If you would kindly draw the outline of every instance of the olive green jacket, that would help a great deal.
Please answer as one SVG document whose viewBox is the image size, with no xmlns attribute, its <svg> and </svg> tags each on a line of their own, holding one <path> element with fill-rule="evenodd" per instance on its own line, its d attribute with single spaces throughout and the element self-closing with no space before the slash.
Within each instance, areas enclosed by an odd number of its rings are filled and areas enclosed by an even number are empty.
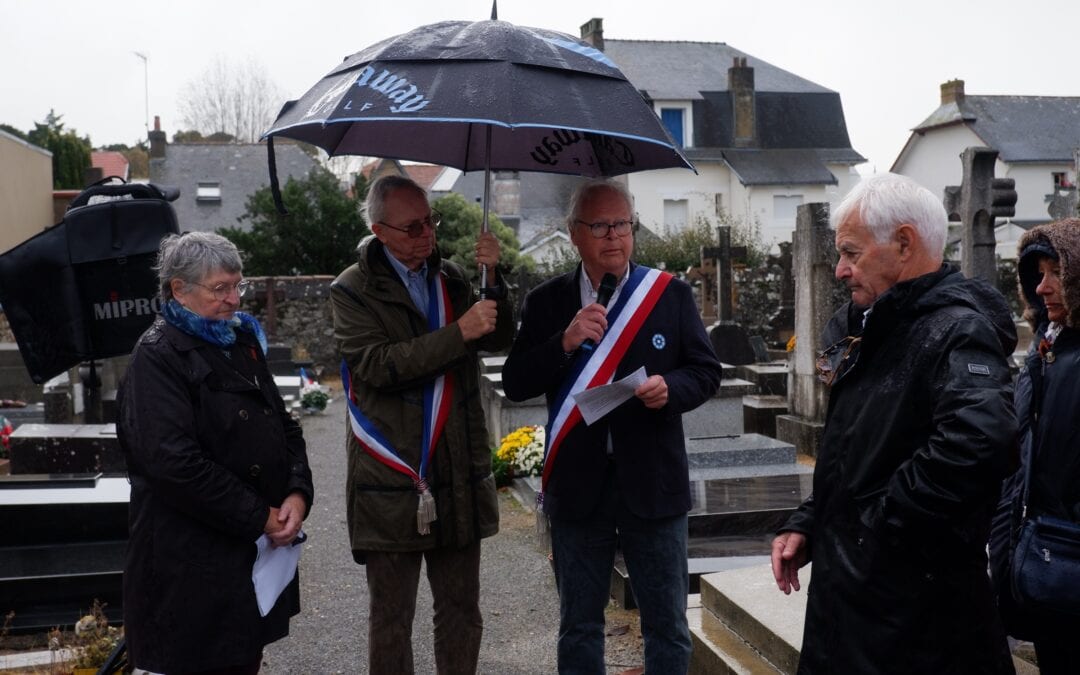
<svg viewBox="0 0 1080 675">
<path fill-rule="evenodd" d="M 418 535 L 416 518 L 418 495 L 411 478 L 381 463 L 361 448 L 347 423 L 347 512 L 351 546 L 358 562 L 364 562 L 363 551 L 419 551 L 442 547 L 460 547 L 498 532 L 498 504 L 491 464 L 491 452 L 479 390 L 478 350 L 497 351 L 507 348 L 513 337 L 512 307 L 506 298 L 499 300 L 496 331 L 467 345 L 455 322 L 433 332 L 386 258 L 382 244 L 372 236 L 362 241 L 357 250 L 359 261 L 342 272 L 331 286 L 335 339 L 351 374 L 354 401 L 411 468 L 419 469 L 424 385 L 443 372 L 450 376 L 452 397 L 450 414 L 429 466 L 428 481 L 435 499 L 437 517 L 428 535 Z M 428 261 L 429 274 L 444 275 L 455 318 L 460 316 L 478 299 L 460 266 L 440 258 L 437 250 Z"/>
</svg>

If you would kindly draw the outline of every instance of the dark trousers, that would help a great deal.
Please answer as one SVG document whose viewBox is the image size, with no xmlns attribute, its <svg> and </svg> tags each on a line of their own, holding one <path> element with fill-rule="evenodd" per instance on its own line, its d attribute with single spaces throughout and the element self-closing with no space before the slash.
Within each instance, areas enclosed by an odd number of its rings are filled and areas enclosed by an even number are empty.
<svg viewBox="0 0 1080 675">
<path fill-rule="evenodd" d="M 184 675 L 257 675 L 261 667 L 263 654 L 260 652 L 259 657 L 250 663 L 241 665 L 187 673 Z"/>
<path fill-rule="evenodd" d="M 688 523 L 686 514 L 660 519 L 642 519 L 631 513 L 618 489 L 613 470 L 608 472 L 603 485 L 603 498 L 595 513 L 582 520 L 551 519 L 552 549 L 560 601 L 560 623 L 558 645 L 558 667 L 561 675 L 604 673 L 604 610 L 609 601 L 611 577 L 616 546 L 621 547 L 628 569 L 634 596 L 639 608 L 644 645 L 645 673 L 675 675 L 687 673 L 691 651 L 691 641 L 686 613 L 688 589 L 687 534 Z"/>
<path fill-rule="evenodd" d="M 460 549 L 436 549 L 423 552 L 365 552 L 369 599 L 369 674 L 411 675 L 414 671 L 412 641 L 412 632 L 421 562 L 425 561 L 434 604 L 434 650 L 437 672 L 441 675 L 470 675 L 476 672 L 483 625 L 479 604 L 479 579 L 480 545 L 479 541 Z"/>
<path fill-rule="evenodd" d="M 1033 641 L 1040 673 L 1042 675 L 1075 675 L 1080 672 L 1080 651 L 1077 646 L 1077 641 L 1080 636 L 1080 618 L 1064 615 L 1055 615 L 1043 618 Z"/>
</svg>

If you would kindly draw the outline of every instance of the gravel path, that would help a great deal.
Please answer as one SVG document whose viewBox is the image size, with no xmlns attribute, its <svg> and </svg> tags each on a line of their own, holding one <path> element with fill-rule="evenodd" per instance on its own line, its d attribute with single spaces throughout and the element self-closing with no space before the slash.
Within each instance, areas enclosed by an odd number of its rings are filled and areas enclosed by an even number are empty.
<svg viewBox="0 0 1080 675">
<path fill-rule="evenodd" d="M 305 417 L 303 424 L 316 490 L 316 504 L 304 527 L 309 535 L 301 565 L 302 611 L 291 623 L 291 636 L 267 647 L 262 674 L 271 675 L 306 673 L 366 673 L 368 601 L 364 568 L 353 562 L 347 538 L 344 501 L 345 433 L 344 414 L 339 390 L 324 414 Z M 481 568 L 481 603 L 485 628 L 478 671 L 498 675 L 555 673 L 555 647 L 558 619 L 558 603 L 550 565 L 536 538 L 534 515 L 522 507 L 508 491 L 500 497 L 501 517 L 500 533 L 483 541 Z M 641 664 L 641 642 L 636 612 L 611 607 L 608 611 L 607 665 L 614 674 Z M 430 590 L 422 573 L 413 636 L 416 673 L 435 673 L 431 636 L 432 615 Z"/>
</svg>

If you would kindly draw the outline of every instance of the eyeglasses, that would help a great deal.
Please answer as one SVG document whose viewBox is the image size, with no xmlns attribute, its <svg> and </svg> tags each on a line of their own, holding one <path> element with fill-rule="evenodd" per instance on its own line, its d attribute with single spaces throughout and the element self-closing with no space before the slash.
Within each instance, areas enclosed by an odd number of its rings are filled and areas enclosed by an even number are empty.
<svg viewBox="0 0 1080 675">
<path fill-rule="evenodd" d="M 377 221 L 381 224 L 391 229 L 407 233 L 409 238 L 420 238 L 423 234 L 425 225 L 429 227 L 433 230 L 437 229 L 442 220 L 441 214 L 437 211 L 433 209 L 428 217 L 422 220 L 413 221 L 406 226 L 394 226 L 382 221 Z"/>
<path fill-rule="evenodd" d="M 226 283 L 220 283 L 213 287 L 210 287 L 194 281 L 193 285 L 199 286 L 210 291 L 216 300 L 223 301 L 227 299 L 231 292 L 235 290 L 237 297 L 243 297 L 251 286 L 251 281 L 247 280 L 242 280 L 234 285 Z"/>
<path fill-rule="evenodd" d="M 590 223 L 577 219 L 576 222 L 586 225 L 594 238 L 603 238 L 607 237 L 610 231 L 614 230 L 617 236 L 625 236 L 630 233 L 634 222 L 630 220 L 620 220 L 610 223 L 600 222 Z"/>
</svg>

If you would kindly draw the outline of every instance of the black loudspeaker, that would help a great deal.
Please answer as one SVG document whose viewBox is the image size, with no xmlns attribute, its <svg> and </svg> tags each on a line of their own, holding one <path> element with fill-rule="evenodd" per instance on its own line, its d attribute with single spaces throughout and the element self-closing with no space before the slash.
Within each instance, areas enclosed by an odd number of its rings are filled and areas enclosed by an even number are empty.
<svg viewBox="0 0 1080 675">
<path fill-rule="evenodd" d="M 152 322 L 160 303 L 157 275 L 153 268 L 161 239 L 180 230 L 171 203 L 178 195 L 178 191 L 149 184 L 105 184 L 111 177 L 85 189 L 73 201 L 61 222 L 0 255 L 0 301 L 19 347 L 20 353 L 33 381 L 40 384 L 83 361 L 127 354 Z"/>
</svg>

